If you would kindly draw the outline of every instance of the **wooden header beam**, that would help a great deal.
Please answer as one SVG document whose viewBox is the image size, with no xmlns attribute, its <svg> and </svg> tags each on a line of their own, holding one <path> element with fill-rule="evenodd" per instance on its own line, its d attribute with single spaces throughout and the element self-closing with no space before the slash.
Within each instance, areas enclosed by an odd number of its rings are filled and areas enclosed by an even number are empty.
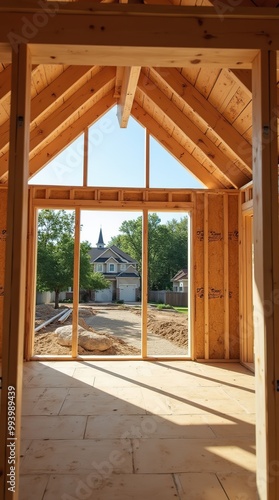
<svg viewBox="0 0 279 500">
<path fill-rule="evenodd" d="M 8 8 L 0 1 L 0 60 L 10 63 L 12 50 L 19 43 L 29 43 L 34 64 L 52 64 L 57 63 L 82 65 L 93 64 L 120 66 L 167 66 L 182 67 L 187 65 L 208 64 L 234 68 L 250 68 L 258 49 L 267 50 L 272 46 L 273 50 L 279 50 L 279 33 L 278 28 L 279 10 L 274 8 L 234 8 L 232 12 L 220 12 L 213 7 L 162 6 L 126 4 L 98 4 L 89 2 L 53 3 L 38 5 L 37 1 L 23 3 L 10 1 Z"/>
</svg>

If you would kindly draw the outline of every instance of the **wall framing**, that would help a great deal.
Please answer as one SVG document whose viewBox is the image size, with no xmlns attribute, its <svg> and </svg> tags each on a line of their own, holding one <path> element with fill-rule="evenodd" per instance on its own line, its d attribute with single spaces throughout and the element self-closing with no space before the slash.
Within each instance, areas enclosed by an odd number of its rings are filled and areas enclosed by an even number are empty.
<svg viewBox="0 0 279 500">
<path fill-rule="evenodd" d="M 278 260 L 275 255 L 278 245 L 278 193 L 274 191 L 277 186 L 277 145 L 270 134 L 272 106 L 276 105 L 275 95 L 276 81 L 275 67 L 276 57 L 275 51 L 279 49 L 278 22 L 278 9 L 263 9 L 256 11 L 235 8 L 233 13 L 224 16 L 224 22 L 220 22 L 217 14 L 203 8 L 185 10 L 182 23 L 178 18 L 182 11 L 171 10 L 161 6 L 150 9 L 146 15 L 132 6 L 113 6 L 111 17 L 104 15 L 103 6 L 93 13 L 97 18 L 97 30 L 93 41 L 88 32 L 88 10 L 91 4 L 80 2 L 74 6 L 65 4 L 56 18 L 31 41 L 30 48 L 33 63 L 48 63 L 54 56 L 58 62 L 84 64 L 93 57 L 114 65 L 153 64 L 181 66 L 188 64 L 202 51 L 201 64 L 214 64 L 233 67 L 242 61 L 242 67 L 250 68 L 253 61 L 254 126 L 253 135 L 254 161 L 254 226 L 256 282 L 258 293 L 256 302 L 262 314 L 255 315 L 255 337 L 258 343 L 256 354 L 257 399 L 258 419 L 257 425 L 258 465 L 258 487 L 260 500 L 276 500 L 279 496 L 279 475 L 272 475 L 270 464 L 279 462 L 279 401 L 275 383 L 279 381 L 279 337 L 279 305 L 272 300 L 272 311 L 268 317 L 264 313 L 265 300 L 271 300 L 270 294 L 277 290 L 279 279 Z M 14 227 L 20 229 L 20 247 L 17 239 L 11 237 L 7 247 L 13 258 L 18 251 L 21 264 L 25 265 L 25 251 L 22 245 L 27 221 L 27 187 L 25 182 L 27 141 L 19 133 L 19 141 L 14 144 L 14 152 L 18 157 L 17 181 L 10 174 L 8 228 L 12 232 Z M 6 330 L 5 353 L 11 364 L 5 363 L 9 370 L 4 373 L 4 388 L 21 378 L 21 359 L 11 355 L 10 340 L 23 344 L 23 334 L 18 325 L 9 322 L 12 288 L 10 280 L 5 279 L 6 303 L 9 311 L 4 321 Z M 0 5 L 0 52 L 3 62 L 10 62 L 12 51 L 6 35 L 13 31 L 21 32 L 22 12 L 17 2 L 11 2 L 7 8 L 3 1 Z M 22 85 L 19 90 L 17 78 L 13 77 L 12 98 L 22 108 L 28 103 L 26 85 L 29 71 L 23 69 L 29 49 L 26 39 L 19 51 L 19 57 L 13 52 L 13 65 L 20 68 Z M 5 499 L 18 499 L 17 493 L 6 493 L 3 479 L 6 475 L 5 451 L 1 447 L 1 463 L 4 472 L 1 478 L 1 492 Z M 23 8 L 28 18 L 38 11 L 35 2 L 30 0 Z M 13 108 L 11 128 L 11 139 L 16 137 L 18 112 Z M 7 274 L 16 279 L 17 271 L 9 256 L 6 260 Z M 154 35 L 153 22 L 156 15 L 158 19 L 159 33 L 168 33 L 167 37 Z M 23 293 L 20 298 L 15 317 L 20 318 L 24 309 Z M 142 29 L 145 22 L 146 47 L 140 48 Z M 77 9 L 80 9 L 78 23 L 78 36 L 71 36 L 75 30 Z M 106 28 L 107 43 L 103 49 L 104 40 L 100 28 L 102 24 Z M 5 390 L 3 394 L 2 415 L 7 410 Z M 270 137 L 268 146 L 264 148 L 265 130 Z M 15 162 L 11 154 L 10 173 L 15 169 Z M 159 38 L 166 40 L 164 48 L 158 44 Z M 117 46 L 121 48 L 116 59 L 114 50 Z M 205 27 L 212 36 L 205 38 L 204 33 Z M 119 9 L 118 23 L 112 22 Z M 53 45 L 49 45 L 49 39 L 54 34 Z M 126 35 L 127 17 L 130 28 Z M 23 128 L 26 134 L 28 118 Z M 17 202 L 22 210 L 16 211 Z M 18 398 L 20 416 L 20 392 Z M 82 57 L 79 49 L 83 46 Z M 263 32 L 266 36 L 256 36 Z M 135 29 L 131 27 L 131 18 Z M 19 421 L 16 431 L 19 433 Z M 141 22 L 134 20 L 141 17 Z M 129 9 L 133 15 L 129 17 Z M 18 288 L 22 291 L 22 283 Z"/>
<path fill-rule="evenodd" d="M 73 209 L 77 211 L 81 209 L 123 210 L 139 210 L 143 212 L 143 256 L 147 255 L 148 244 L 147 227 L 147 214 L 149 210 L 189 212 L 192 216 L 190 250 L 192 270 L 191 287 L 191 300 L 192 349 L 189 359 L 234 361 L 239 360 L 238 297 L 238 275 L 236 271 L 226 276 L 228 268 L 238 269 L 238 191 L 227 192 L 223 190 L 217 191 L 172 189 L 174 190 L 144 188 L 140 189 L 108 188 L 96 188 L 82 187 L 78 188 L 51 186 L 33 186 L 29 188 L 30 194 L 30 205 L 29 220 L 35 220 L 35 212 L 37 208 Z M 144 280 L 142 290 L 142 336 L 146 340 L 147 330 L 147 281 Z M 26 323 L 26 344 L 29 348 L 25 353 L 26 359 L 30 359 L 34 356 L 31 348 L 33 332 L 33 326 Z M 146 341 L 143 340 L 142 358 L 147 360 Z M 30 233 L 29 245 L 35 245 L 35 230 Z M 34 297 L 29 296 L 28 301 L 29 310 L 34 309 Z M 28 289 L 32 287 L 33 271 L 28 276 Z M 145 257 L 144 276 L 147 276 L 147 261 Z M 35 265 L 33 250 L 33 258 L 32 269 Z M 216 220 L 216 213 L 220 214 Z M 227 223 L 223 224 L 223 217 Z M 225 334 L 223 331 L 226 324 Z"/>
</svg>

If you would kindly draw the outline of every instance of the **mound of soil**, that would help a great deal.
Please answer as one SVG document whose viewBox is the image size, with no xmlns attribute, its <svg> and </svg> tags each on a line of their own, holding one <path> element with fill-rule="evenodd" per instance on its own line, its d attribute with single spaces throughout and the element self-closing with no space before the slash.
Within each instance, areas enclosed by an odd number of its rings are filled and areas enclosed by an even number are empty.
<svg viewBox="0 0 279 500">
<path fill-rule="evenodd" d="M 181 347 L 186 349 L 188 345 L 188 316 L 184 314 L 168 310 L 164 310 L 148 309 L 147 327 L 149 332 L 164 338 Z M 62 324 L 56 321 L 35 333 L 34 350 L 34 355 L 71 355 L 71 348 L 59 345 L 54 331 Z M 84 355 L 140 355 L 140 350 L 137 348 L 128 344 L 123 340 L 104 331 L 98 332 L 113 340 L 113 346 L 105 351 L 87 351 L 79 346 L 78 353 Z M 36 326 L 42 323 L 48 319 L 55 316 L 60 310 L 73 307 L 67 304 L 61 305 L 60 309 L 54 309 L 53 304 L 46 304 L 36 306 Z M 86 319 L 91 317 L 99 312 L 98 308 L 87 305 L 83 305 L 79 307 L 79 324 L 88 330 L 95 331 L 92 327 L 88 326 Z M 123 310 L 124 314 L 126 309 L 137 315 L 141 315 L 141 309 L 124 305 L 118 306 L 113 306 Z M 72 324 L 72 316 L 70 316 L 62 325 Z"/>
<path fill-rule="evenodd" d="M 71 355 L 71 347 L 61 346 L 57 341 L 55 332 L 56 328 L 60 327 L 61 323 L 55 321 L 35 333 L 34 346 L 34 355 Z M 79 346 L 78 347 L 78 353 L 81 355 L 140 355 L 140 350 L 128 345 L 122 340 L 120 340 L 104 332 L 102 334 L 109 338 L 113 339 L 113 346 L 105 351 L 88 351 Z M 35 327 L 58 314 L 60 310 L 69 308 L 70 306 L 66 305 L 60 306 L 60 309 L 54 309 L 53 304 L 45 304 L 36 306 L 36 314 Z M 81 326 L 86 327 L 88 330 L 95 331 L 86 324 L 86 318 L 98 313 L 91 306 L 79 306 L 79 315 Z M 70 318 L 63 323 L 63 325 L 70 325 L 72 321 L 71 315 Z"/>
</svg>

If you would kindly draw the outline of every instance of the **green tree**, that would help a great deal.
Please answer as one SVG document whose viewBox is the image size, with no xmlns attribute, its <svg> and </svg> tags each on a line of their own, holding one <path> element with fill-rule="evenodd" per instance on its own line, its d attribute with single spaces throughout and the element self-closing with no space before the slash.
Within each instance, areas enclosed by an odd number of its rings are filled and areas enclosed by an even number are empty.
<svg viewBox="0 0 279 500">
<path fill-rule="evenodd" d="M 74 229 L 75 221 L 74 213 L 63 210 L 40 210 L 38 217 L 38 241 L 37 264 L 37 287 L 39 291 L 55 291 L 55 308 L 59 308 L 59 295 L 61 291 L 73 286 L 74 246 Z M 102 274 L 93 272 L 89 254 L 90 244 L 87 242 L 81 242 L 80 247 L 80 287 L 89 290 L 101 290 L 109 287 L 109 284 Z"/>
<path fill-rule="evenodd" d="M 161 220 L 156 212 L 148 215 L 148 284 L 150 289 L 171 289 L 171 279 L 181 268 L 187 268 L 188 258 L 188 251 L 187 247 L 188 235 L 188 217 L 183 217 L 178 221 L 173 219 L 165 224 L 161 224 Z M 120 228 L 120 234 L 113 238 L 110 243 L 117 246 L 139 262 L 139 271 L 141 274 L 142 264 L 142 217 L 139 217 L 135 220 L 124 221 Z"/>
</svg>

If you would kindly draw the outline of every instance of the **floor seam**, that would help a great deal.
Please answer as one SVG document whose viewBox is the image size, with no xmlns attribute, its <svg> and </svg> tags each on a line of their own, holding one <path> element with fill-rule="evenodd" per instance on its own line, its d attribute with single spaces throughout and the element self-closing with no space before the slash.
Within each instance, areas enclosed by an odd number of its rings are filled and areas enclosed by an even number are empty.
<svg viewBox="0 0 279 500">
<path fill-rule="evenodd" d="M 181 500 L 180 492 L 181 488 L 181 485 L 179 479 L 176 474 L 177 473 L 173 473 L 171 474 L 174 482 L 175 487 L 177 494 L 179 500 Z"/>
<path fill-rule="evenodd" d="M 230 500 L 230 498 L 227 493 L 220 479 L 219 478 L 218 473 L 215 473 L 215 475 L 217 479 L 217 481 L 218 481 L 228 500 Z"/>
</svg>

